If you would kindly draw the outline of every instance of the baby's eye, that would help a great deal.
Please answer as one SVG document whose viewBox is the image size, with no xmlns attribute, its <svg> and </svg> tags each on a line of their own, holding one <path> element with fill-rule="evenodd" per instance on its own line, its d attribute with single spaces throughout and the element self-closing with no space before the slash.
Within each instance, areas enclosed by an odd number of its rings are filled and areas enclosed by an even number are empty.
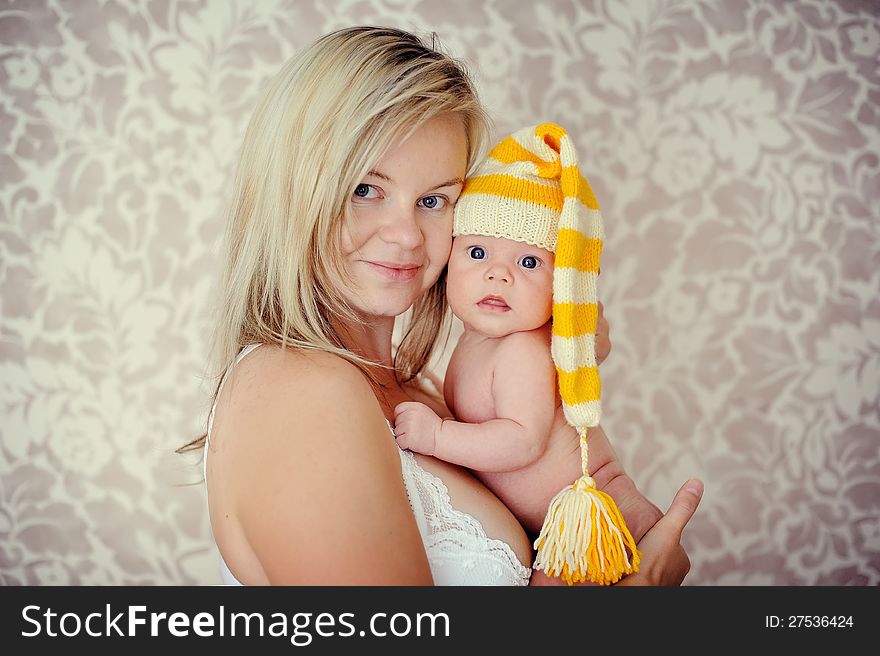
<svg viewBox="0 0 880 656">
<path fill-rule="evenodd" d="M 521 258 L 519 262 L 520 266 L 527 269 L 536 269 L 541 265 L 541 261 L 537 258 L 530 255 L 528 255 Z"/>
<path fill-rule="evenodd" d="M 419 200 L 419 204 L 427 209 L 444 209 L 449 201 L 445 197 L 437 195 L 430 195 L 432 196 L 427 196 Z"/>
<path fill-rule="evenodd" d="M 373 186 L 365 183 L 361 183 L 356 186 L 353 195 L 358 198 L 369 199 L 378 198 L 378 190 Z"/>
<path fill-rule="evenodd" d="M 486 255 L 485 251 L 482 247 L 478 246 L 471 246 L 466 251 L 471 258 L 475 260 L 481 260 L 485 259 Z"/>
</svg>

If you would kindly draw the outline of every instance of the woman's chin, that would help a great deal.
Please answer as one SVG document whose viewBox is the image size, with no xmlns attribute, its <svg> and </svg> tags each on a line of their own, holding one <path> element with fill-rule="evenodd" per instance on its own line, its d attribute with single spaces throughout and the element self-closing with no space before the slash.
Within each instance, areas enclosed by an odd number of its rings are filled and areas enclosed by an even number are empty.
<svg viewBox="0 0 880 656">
<path fill-rule="evenodd" d="M 366 317 L 396 317 L 402 314 L 410 308 L 416 299 L 404 298 L 399 299 L 391 298 L 359 298 L 354 305 L 358 311 Z"/>
</svg>

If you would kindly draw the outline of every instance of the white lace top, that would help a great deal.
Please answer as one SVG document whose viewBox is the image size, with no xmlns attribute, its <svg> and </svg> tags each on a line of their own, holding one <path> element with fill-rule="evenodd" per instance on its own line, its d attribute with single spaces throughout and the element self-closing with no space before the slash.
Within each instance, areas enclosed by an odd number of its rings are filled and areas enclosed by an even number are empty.
<svg viewBox="0 0 880 656">
<path fill-rule="evenodd" d="M 488 537 L 477 519 L 452 507 L 447 488 L 443 481 L 421 467 L 411 452 L 399 450 L 404 484 L 423 542 L 435 585 L 527 585 L 532 571 L 521 564 L 508 543 Z M 221 555 L 220 563 L 221 577 L 224 584 L 240 585 L 223 560 Z M 226 373 L 220 389 L 233 366 L 260 344 L 253 344 L 244 348 Z M 213 406 L 209 418 L 205 454 L 205 467 L 207 462 L 208 446 L 215 410 Z"/>
</svg>

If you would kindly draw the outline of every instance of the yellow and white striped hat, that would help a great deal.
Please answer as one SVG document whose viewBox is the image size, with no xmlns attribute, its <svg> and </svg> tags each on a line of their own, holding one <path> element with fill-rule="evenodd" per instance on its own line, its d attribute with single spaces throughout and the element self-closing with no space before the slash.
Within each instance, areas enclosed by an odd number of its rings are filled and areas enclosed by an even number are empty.
<svg viewBox="0 0 880 656">
<path fill-rule="evenodd" d="M 587 429 L 599 424 L 601 389 L 595 354 L 595 342 L 598 316 L 597 281 L 604 228 L 597 202 L 588 182 L 580 173 L 576 151 L 569 135 L 558 125 L 546 123 L 523 129 L 502 140 L 466 182 L 455 209 L 454 235 L 482 235 L 529 243 L 555 253 L 553 282 L 552 357 L 556 367 L 563 409 L 567 422 L 577 429 L 580 439 L 582 476 L 551 499 L 541 532 L 533 545 L 537 551 L 533 567 L 570 584 L 588 580 L 601 584 L 612 584 L 638 568 L 641 556 L 616 504 L 606 492 L 597 489 L 589 473 Z"/>
<path fill-rule="evenodd" d="M 528 243 L 555 253 L 553 294 L 552 356 L 557 369 L 561 396 L 567 421 L 582 434 L 600 421 L 600 385 L 595 354 L 595 337 L 598 315 L 597 280 L 603 235 L 603 226 L 598 204 L 589 184 L 579 171 L 577 153 L 570 137 L 562 127 L 548 122 L 519 130 L 496 145 L 465 184 L 455 209 L 453 235 L 481 235 Z"/>
</svg>

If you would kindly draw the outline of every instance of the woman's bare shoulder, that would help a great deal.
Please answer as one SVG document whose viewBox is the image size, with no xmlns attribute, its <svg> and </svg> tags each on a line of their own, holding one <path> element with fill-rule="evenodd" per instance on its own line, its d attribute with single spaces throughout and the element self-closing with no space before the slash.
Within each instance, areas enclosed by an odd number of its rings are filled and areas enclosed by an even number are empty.
<svg viewBox="0 0 880 656">
<path fill-rule="evenodd" d="M 255 350 L 236 365 L 223 391 L 217 415 L 234 430 L 222 432 L 237 442 L 240 436 L 246 436 L 242 448 L 263 451 L 266 457 L 282 456 L 306 448 L 314 442 L 319 443 L 325 453 L 343 445 L 335 442 L 342 439 L 348 449 L 356 448 L 360 439 L 369 440 L 374 426 L 386 437 L 387 433 L 381 408 L 366 377 L 355 365 L 336 355 L 326 352 L 285 349 L 272 345 L 265 345 Z"/>
<path fill-rule="evenodd" d="M 237 522 L 270 581 L 303 584 L 364 581 L 370 577 L 386 576 L 393 580 L 424 580 L 424 555 L 403 485 L 399 456 L 380 407 L 369 384 L 357 367 L 333 354 L 284 350 L 277 347 L 260 347 L 235 366 L 230 395 L 217 415 L 224 421 L 216 454 L 210 455 L 223 470 L 220 477 Z M 381 562 L 380 556 L 395 545 L 387 540 L 400 540 L 412 557 L 398 568 Z M 346 552 L 349 545 L 361 539 L 364 548 L 356 559 Z"/>
<path fill-rule="evenodd" d="M 235 366 L 232 378 L 245 384 L 254 381 L 259 381 L 262 392 L 273 391 L 280 393 L 295 390 L 301 390 L 307 394 L 310 389 L 345 386 L 346 391 L 370 392 L 369 383 L 357 366 L 338 355 L 324 351 L 287 348 L 266 344 L 256 349 Z M 268 383 L 273 386 L 268 390 L 263 387 Z"/>
</svg>

